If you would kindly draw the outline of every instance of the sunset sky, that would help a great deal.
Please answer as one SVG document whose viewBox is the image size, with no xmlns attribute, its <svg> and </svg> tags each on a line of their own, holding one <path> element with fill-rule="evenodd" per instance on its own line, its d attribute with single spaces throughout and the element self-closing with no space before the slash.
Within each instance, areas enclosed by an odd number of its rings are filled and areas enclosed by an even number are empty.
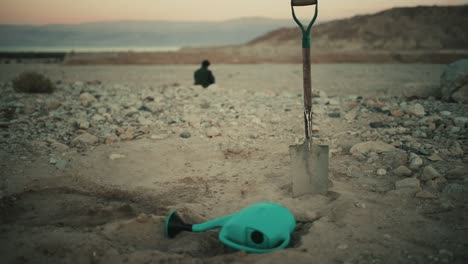
<svg viewBox="0 0 468 264">
<path fill-rule="evenodd" d="M 195 21 L 204 20 L 208 21 L 225 20 L 234 18 L 255 16 L 290 19 L 290 0 L 0 0 L 0 24 L 48 24 L 52 23 L 69 24 L 100 21 L 125 20 L 184 20 Z M 397 6 L 436 5 L 455 5 L 468 4 L 468 0 L 361 0 L 357 1 L 345 0 L 319 0 L 320 6 L 320 19 L 326 20 L 347 17 L 357 14 L 366 14 Z M 303 8 L 300 15 L 305 16 L 304 10 L 308 8 Z"/>
</svg>

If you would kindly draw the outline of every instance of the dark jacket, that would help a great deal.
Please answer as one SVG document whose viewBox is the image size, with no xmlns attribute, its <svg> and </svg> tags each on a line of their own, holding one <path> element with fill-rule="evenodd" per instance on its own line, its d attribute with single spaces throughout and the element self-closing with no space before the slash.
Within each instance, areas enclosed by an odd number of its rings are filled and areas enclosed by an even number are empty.
<svg viewBox="0 0 468 264">
<path fill-rule="evenodd" d="M 215 78 L 210 70 L 209 71 L 207 67 L 201 67 L 201 68 L 195 71 L 194 76 L 195 81 L 195 85 L 201 85 L 205 88 L 206 88 L 210 85 L 215 83 Z"/>
</svg>

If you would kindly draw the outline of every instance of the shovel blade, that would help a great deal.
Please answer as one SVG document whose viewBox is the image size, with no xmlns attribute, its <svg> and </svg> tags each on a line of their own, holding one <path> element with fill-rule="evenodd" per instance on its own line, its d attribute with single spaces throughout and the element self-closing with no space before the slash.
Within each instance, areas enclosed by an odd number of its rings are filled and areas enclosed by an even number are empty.
<svg viewBox="0 0 468 264">
<path fill-rule="evenodd" d="M 328 171 L 328 164 L 329 147 L 326 145 L 319 145 L 309 144 L 307 141 L 300 145 L 293 145 L 289 147 L 291 163 L 293 198 L 307 194 L 326 194 L 329 188 Z"/>
</svg>

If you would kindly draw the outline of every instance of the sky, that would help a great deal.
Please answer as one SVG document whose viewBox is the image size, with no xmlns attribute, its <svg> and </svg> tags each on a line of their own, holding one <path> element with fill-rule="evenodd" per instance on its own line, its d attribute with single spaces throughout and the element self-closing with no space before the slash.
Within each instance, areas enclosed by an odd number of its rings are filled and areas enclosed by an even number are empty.
<svg viewBox="0 0 468 264">
<path fill-rule="evenodd" d="M 266 17 L 284 19 L 290 19 L 290 0 L 0 0 L 0 24 L 72 24 L 101 21 L 130 20 L 210 21 L 219 21 L 244 17 Z M 430 5 L 455 5 L 468 4 L 468 0 L 361 0 L 357 1 L 345 0 L 319 0 L 319 20 L 326 20 L 349 17 L 354 15 L 371 13 L 394 7 L 405 6 Z M 300 17 L 306 17 L 311 10 L 307 7 L 303 7 L 298 10 Z"/>
</svg>

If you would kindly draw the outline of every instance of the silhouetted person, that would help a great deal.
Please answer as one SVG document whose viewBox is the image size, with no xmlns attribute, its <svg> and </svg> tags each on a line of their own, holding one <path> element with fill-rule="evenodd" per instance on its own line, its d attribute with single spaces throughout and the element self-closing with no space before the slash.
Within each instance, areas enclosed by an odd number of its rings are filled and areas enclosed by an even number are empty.
<svg viewBox="0 0 468 264">
<path fill-rule="evenodd" d="M 208 60 L 204 60 L 201 65 L 201 66 L 202 67 L 195 71 L 194 76 L 195 81 L 195 85 L 200 85 L 206 88 L 210 85 L 215 83 L 215 78 L 210 70 L 208 70 L 210 63 Z"/>
</svg>

